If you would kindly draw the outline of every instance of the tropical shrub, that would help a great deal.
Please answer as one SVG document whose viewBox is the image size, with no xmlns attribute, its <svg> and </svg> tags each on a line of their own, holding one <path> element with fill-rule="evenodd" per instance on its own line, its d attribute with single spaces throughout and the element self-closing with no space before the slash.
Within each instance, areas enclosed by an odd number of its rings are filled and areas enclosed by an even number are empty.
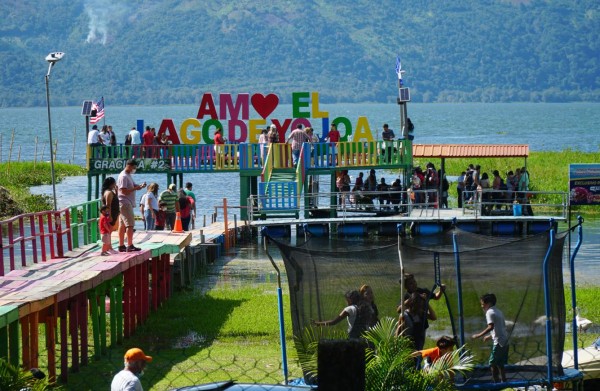
<svg viewBox="0 0 600 391">
<path fill-rule="evenodd" d="M 411 340 L 401 335 L 396 338 L 395 333 L 398 326 L 397 320 L 387 317 L 380 320 L 378 324 L 364 333 L 363 337 L 367 343 L 365 372 L 366 380 L 366 391 L 388 391 L 392 390 L 421 391 L 449 391 L 454 389 L 452 380 L 456 374 L 465 374 L 472 370 L 473 366 L 472 357 L 465 353 L 464 346 L 442 357 L 424 370 L 418 369 L 416 365 L 414 348 Z M 307 377 L 314 378 L 318 377 L 317 358 L 318 344 L 319 340 L 325 337 L 323 329 L 306 328 L 303 337 L 296 340 L 297 357 Z"/>
</svg>

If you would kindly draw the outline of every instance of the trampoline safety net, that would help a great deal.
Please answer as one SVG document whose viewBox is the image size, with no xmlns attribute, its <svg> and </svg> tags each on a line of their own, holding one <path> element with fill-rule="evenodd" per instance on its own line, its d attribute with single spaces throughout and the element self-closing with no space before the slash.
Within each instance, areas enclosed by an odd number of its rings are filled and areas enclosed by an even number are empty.
<svg viewBox="0 0 600 391">
<path fill-rule="evenodd" d="M 415 276 L 420 287 L 432 289 L 436 282 L 436 270 L 442 284 L 446 284 L 446 294 L 439 300 L 430 302 L 437 312 L 438 319 L 429 325 L 426 347 L 434 346 L 437 338 L 443 335 L 456 336 L 475 357 L 475 362 L 486 366 L 491 348 L 491 341 L 474 340 L 470 337 L 486 327 L 484 314 L 480 306 L 479 297 L 486 293 L 494 293 L 497 298 L 497 306 L 505 315 L 509 337 L 509 381 L 528 382 L 547 377 L 548 347 L 546 336 L 546 319 L 543 264 L 550 244 L 549 232 L 526 237 L 511 238 L 486 236 L 453 228 L 438 234 L 399 239 L 363 238 L 309 238 L 293 246 L 287 240 L 273 239 L 282 254 L 289 284 L 292 325 L 295 338 L 302 338 L 305 328 L 311 327 L 311 320 L 327 320 L 335 318 L 346 305 L 344 293 L 366 284 L 373 288 L 380 319 L 387 316 L 397 318 L 397 308 L 400 303 L 400 262 L 406 272 Z M 565 334 L 565 308 L 561 257 L 566 234 L 555 235 L 553 247 L 549 255 L 549 286 L 551 309 L 551 356 L 554 376 L 563 375 L 561 363 Z M 490 381 L 488 371 L 475 371 L 467 382 Z M 349 325 L 344 320 L 334 327 L 340 332 L 345 332 Z M 462 310 L 459 309 L 459 293 L 462 297 Z"/>
</svg>

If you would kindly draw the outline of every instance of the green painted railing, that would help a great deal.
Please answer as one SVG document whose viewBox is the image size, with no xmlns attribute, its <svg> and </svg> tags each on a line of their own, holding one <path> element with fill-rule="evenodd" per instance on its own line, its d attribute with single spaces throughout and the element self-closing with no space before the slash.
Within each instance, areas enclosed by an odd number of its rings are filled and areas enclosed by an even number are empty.
<svg viewBox="0 0 600 391">
<path fill-rule="evenodd" d="M 73 248 L 78 248 L 79 246 L 97 242 L 101 238 L 98 224 L 101 201 L 98 199 L 74 205 L 69 207 L 71 220 L 70 225 Z M 79 243 L 81 238 L 84 243 Z"/>
</svg>

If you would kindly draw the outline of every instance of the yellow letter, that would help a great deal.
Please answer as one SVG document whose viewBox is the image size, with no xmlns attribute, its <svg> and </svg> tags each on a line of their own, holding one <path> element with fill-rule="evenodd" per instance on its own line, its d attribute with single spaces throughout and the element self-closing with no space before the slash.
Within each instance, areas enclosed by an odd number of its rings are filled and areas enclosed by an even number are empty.
<svg viewBox="0 0 600 391">
<path fill-rule="evenodd" d="M 266 125 L 266 120 L 264 119 L 250 119 L 249 122 L 249 127 L 247 143 L 258 143 L 258 139 L 262 131 Z"/>
<path fill-rule="evenodd" d="M 369 123 L 367 118 L 363 116 L 359 116 L 357 121 L 356 130 L 353 137 L 353 141 L 373 141 L 373 137 L 371 132 Z"/>
<path fill-rule="evenodd" d="M 320 111 L 319 108 L 319 93 L 317 92 L 313 92 L 311 93 L 312 97 L 312 118 L 325 118 L 329 117 L 329 113 L 325 111 Z"/>
<path fill-rule="evenodd" d="M 201 140 L 201 133 L 200 129 L 201 125 L 200 121 L 194 118 L 188 118 L 182 122 L 180 129 L 180 137 L 183 144 L 199 144 Z M 190 130 L 187 129 L 191 126 L 194 128 Z"/>
</svg>

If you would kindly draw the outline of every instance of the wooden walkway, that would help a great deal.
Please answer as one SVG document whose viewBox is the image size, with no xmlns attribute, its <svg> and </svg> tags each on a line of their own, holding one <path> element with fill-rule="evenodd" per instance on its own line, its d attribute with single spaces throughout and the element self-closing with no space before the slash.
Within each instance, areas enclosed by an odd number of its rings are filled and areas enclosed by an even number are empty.
<svg viewBox="0 0 600 391">
<path fill-rule="evenodd" d="M 70 370 L 77 371 L 80 365 L 88 364 L 91 348 L 96 359 L 105 354 L 108 344 L 122 343 L 123 339 L 133 334 L 136 328 L 172 294 L 174 283 L 185 284 L 190 283 L 197 268 L 194 254 L 201 254 L 202 261 L 219 256 L 223 248 L 235 244 L 234 223 L 229 223 L 227 229 L 222 222 L 188 232 L 178 233 L 163 231 L 139 231 L 134 234 L 134 243 L 143 249 L 138 252 L 113 254 L 108 256 L 100 256 L 100 242 L 86 245 L 64 253 L 63 257 L 52 258 L 12 270 L 0 277 L 0 357 L 6 357 L 12 364 L 27 368 L 40 367 L 40 356 L 47 355 L 47 372 L 51 380 L 56 379 L 58 366 L 60 369 L 60 379 L 65 383 Z M 40 348 L 39 324 L 45 325 L 45 345 Z M 181 280 L 173 281 L 173 269 L 179 269 Z M 92 336 L 88 335 L 88 330 L 92 330 Z M 113 240 L 113 248 L 118 246 Z"/>
</svg>

